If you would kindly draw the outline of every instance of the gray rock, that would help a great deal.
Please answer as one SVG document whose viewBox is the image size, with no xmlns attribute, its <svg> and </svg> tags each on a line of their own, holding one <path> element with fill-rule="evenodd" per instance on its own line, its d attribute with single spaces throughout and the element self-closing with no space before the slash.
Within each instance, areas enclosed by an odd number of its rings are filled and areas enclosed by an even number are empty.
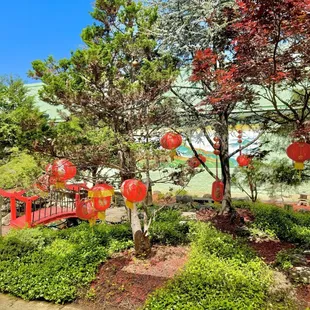
<svg viewBox="0 0 310 310">
<path fill-rule="evenodd" d="M 291 261 L 292 261 L 294 265 L 301 265 L 306 266 L 308 262 L 306 257 L 304 255 L 300 254 L 292 254 L 291 257 Z"/>
<path fill-rule="evenodd" d="M 110 208 L 106 210 L 106 221 L 109 222 L 114 223 L 118 223 L 124 221 L 124 219 L 127 219 L 127 212 L 125 207 L 121 207 L 117 208 Z"/>
<path fill-rule="evenodd" d="M 298 282 L 306 284 L 310 284 L 310 267 L 302 266 L 300 267 L 295 267 L 289 270 L 289 273 L 292 278 L 295 282 Z"/>
<path fill-rule="evenodd" d="M 185 218 L 193 220 L 197 220 L 197 216 L 195 212 L 182 212 L 181 216 Z"/>
<path fill-rule="evenodd" d="M 10 224 L 11 218 L 11 213 L 8 213 L 7 215 L 2 218 L 2 225 L 7 226 L 11 225 Z"/>
</svg>

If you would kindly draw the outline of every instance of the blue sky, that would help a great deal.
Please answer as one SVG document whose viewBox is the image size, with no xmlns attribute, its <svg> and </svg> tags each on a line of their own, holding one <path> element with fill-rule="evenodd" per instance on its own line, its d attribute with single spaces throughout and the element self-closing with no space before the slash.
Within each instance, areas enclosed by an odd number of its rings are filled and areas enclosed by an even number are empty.
<svg viewBox="0 0 310 310">
<path fill-rule="evenodd" d="M 20 77 L 28 83 L 34 83 L 34 80 L 27 78 L 27 72 L 31 67 L 31 61 L 38 59 L 45 59 L 48 55 L 52 55 L 57 59 L 70 56 L 70 52 L 83 44 L 80 38 L 81 30 L 86 26 L 94 22 L 89 14 L 92 10 L 92 4 L 95 0 L 10 0 L 8 1 L 1 1 L 0 28 L 1 39 L 0 50 L 0 75 L 12 74 Z"/>
</svg>

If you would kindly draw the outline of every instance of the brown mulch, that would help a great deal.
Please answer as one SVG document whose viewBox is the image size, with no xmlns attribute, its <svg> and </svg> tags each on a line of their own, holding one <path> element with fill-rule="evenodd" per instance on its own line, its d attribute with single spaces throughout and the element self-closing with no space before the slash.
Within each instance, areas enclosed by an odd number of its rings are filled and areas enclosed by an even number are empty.
<svg viewBox="0 0 310 310">
<path fill-rule="evenodd" d="M 273 241 L 265 241 L 261 242 L 250 242 L 248 243 L 250 247 L 254 249 L 254 250 L 267 264 L 271 264 L 275 262 L 276 256 L 279 251 L 295 248 L 295 245 L 292 244 L 287 242 Z"/>
<path fill-rule="evenodd" d="M 132 250 L 120 253 L 105 263 L 100 269 L 96 281 L 92 282 L 91 289 L 93 297 L 91 300 L 87 300 L 87 294 L 77 302 L 83 309 L 88 310 L 106 309 L 109 310 L 125 310 L 137 309 L 143 305 L 149 294 L 165 284 L 171 278 L 183 267 L 187 259 L 188 247 L 153 246 L 151 258 L 143 260 L 135 258 Z"/>
</svg>

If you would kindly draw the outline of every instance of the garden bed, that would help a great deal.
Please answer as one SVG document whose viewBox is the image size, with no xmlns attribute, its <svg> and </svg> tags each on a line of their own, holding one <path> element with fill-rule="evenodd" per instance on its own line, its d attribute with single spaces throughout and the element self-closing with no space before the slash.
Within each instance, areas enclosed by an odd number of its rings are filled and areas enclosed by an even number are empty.
<svg viewBox="0 0 310 310">
<path fill-rule="evenodd" d="M 127 251 L 115 255 L 101 267 L 97 276 L 96 280 L 92 283 L 91 288 L 83 293 L 84 297 L 79 299 L 76 303 L 86 309 L 100 309 L 105 307 L 107 309 L 137 309 L 143 305 L 149 294 L 153 292 L 158 288 L 162 286 L 180 270 L 184 265 L 187 259 L 188 247 L 157 246 L 153 246 L 151 257 L 147 260 L 136 259 L 132 250 Z"/>
</svg>

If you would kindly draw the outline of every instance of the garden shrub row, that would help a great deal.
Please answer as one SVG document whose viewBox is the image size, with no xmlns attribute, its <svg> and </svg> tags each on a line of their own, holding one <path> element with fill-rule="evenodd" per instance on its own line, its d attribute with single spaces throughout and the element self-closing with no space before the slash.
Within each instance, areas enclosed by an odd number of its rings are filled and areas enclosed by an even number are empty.
<svg viewBox="0 0 310 310">
<path fill-rule="evenodd" d="M 310 245 L 310 213 L 295 212 L 291 210 L 285 209 L 274 205 L 257 202 L 255 203 L 247 201 L 234 201 L 234 206 L 238 208 L 245 208 L 251 210 L 255 217 L 255 221 L 254 222 L 257 227 L 263 230 L 268 230 L 272 231 L 276 234 L 279 239 L 286 241 L 297 243 L 308 246 Z"/>
<path fill-rule="evenodd" d="M 95 278 L 98 266 L 108 258 L 112 253 L 132 246 L 131 233 L 128 225 L 114 225 L 100 224 L 91 228 L 87 222 L 78 226 L 64 230 L 57 231 L 46 228 L 36 228 L 12 231 L 7 236 L 0 239 L 0 291 L 13 294 L 22 298 L 31 300 L 36 299 L 43 299 L 59 303 L 73 301 L 77 296 L 79 288 L 90 283 Z"/>
<path fill-rule="evenodd" d="M 219 232 L 209 224 L 203 223 L 194 223 L 191 228 L 191 236 L 192 238 L 190 258 L 184 269 L 173 279 L 168 284 L 151 295 L 144 306 L 144 310 L 155 309 L 186 309 L 190 310 L 203 309 L 217 310 L 244 309 L 294 309 L 293 303 L 289 305 L 283 300 L 272 301 L 271 297 L 267 292 L 273 280 L 272 273 L 262 260 L 257 257 L 248 247 L 235 240 L 229 235 Z"/>
</svg>

